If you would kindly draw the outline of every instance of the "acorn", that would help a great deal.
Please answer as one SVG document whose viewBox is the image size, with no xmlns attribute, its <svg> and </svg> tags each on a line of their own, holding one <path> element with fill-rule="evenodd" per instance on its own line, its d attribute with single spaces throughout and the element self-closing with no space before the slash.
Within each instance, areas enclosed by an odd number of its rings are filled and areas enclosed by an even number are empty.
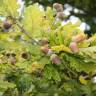
<svg viewBox="0 0 96 96">
<path fill-rule="evenodd" d="M 47 38 L 42 38 L 40 41 L 41 45 L 47 45 L 49 42 Z"/>
<path fill-rule="evenodd" d="M 59 57 L 60 56 L 55 55 L 57 54 L 52 54 L 50 58 L 50 59 L 53 63 L 58 65 L 59 63 L 60 65 L 61 61 Z"/>
<path fill-rule="evenodd" d="M 12 25 L 10 21 L 9 20 L 5 20 L 3 23 L 4 30 L 5 29 L 9 30 L 7 29 L 11 28 Z"/>
<path fill-rule="evenodd" d="M 73 53 L 78 53 L 79 51 L 78 46 L 77 48 L 77 43 L 75 42 L 71 42 L 69 46 L 69 47 Z"/>
<path fill-rule="evenodd" d="M 12 57 L 10 59 L 10 63 L 13 65 L 15 65 L 17 61 L 16 58 Z"/>
<path fill-rule="evenodd" d="M 63 5 L 58 3 L 54 3 L 53 6 L 54 10 L 55 8 L 57 12 L 63 12 Z"/>
<path fill-rule="evenodd" d="M 47 46 L 43 46 L 42 48 L 41 46 L 41 50 L 44 54 L 48 54 L 49 50 L 49 47 Z"/>
<path fill-rule="evenodd" d="M 65 18 L 65 16 L 63 12 L 58 12 L 57 14 L 57 18 L 61 19 L 59 20 L 64 20 Z"/>
<path fill-rule="evenodd" d="M 72 41 L 78 43 L 79 43 L 85 40 L 87 37 L 84 33 L 81 33 L 72 38 Z"/>
</svg>

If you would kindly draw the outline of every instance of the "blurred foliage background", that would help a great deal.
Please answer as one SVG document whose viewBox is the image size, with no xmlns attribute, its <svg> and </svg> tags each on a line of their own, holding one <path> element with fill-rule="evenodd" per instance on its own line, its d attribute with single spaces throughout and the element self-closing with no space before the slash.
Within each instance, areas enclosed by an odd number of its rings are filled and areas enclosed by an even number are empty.
<svg viewBox="0 0 96 96">
<path fill-rule="evenodd" d="M 74 7 L 77 8 L 78 8 L 84 11 L 85 14 L 81 14 L 77 13 L 79 14 L 74 14 L 74 12 L 71 13 L 71 15 L 74 15 L 78 17 L 84 22 L 85 22 L 91 26 L 91 30 L 85 32 L 89 33 L 87 34 L 94 33 L 96 32 L 96 26 L 95 28 L 96 24 L 96 0 L 25 0 L 27 6 L 30 4 L 37 2 L 38 2 L 46 7 L 47 5 L 52 6 L 54 2 L 55 4 L 57 2 L 62 4 L 63 4 L 63 5 L 67 3 L 68 4 L 72 5 L 73 7 L 74 9 Z"/>
</svg>

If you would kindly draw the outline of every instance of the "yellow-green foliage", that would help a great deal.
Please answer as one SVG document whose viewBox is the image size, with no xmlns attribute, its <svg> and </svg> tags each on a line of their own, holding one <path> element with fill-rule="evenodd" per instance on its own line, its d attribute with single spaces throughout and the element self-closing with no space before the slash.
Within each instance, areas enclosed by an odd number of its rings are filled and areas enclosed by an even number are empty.
<svg viewBox="0 0 96 96">
<path fill-rule="evenodd" d="M 93 36 L 77 44 L 79 51 L 78 53 L 73 53 L 69 46 L 72 41 L 73 36 L 75 36 L 80 33 L 84 34 L 85 33 L 81 30 L 79 28 L 81 21 L 78 21 L 75 25 L 70 22 L 63 26 L 61 25 L 61 21 L 55 21 L 58 20 L 54 16 L 55 12 L 54 11 L 51 7 L 47 7 L 47 9 L 45 10 L 40 10 L 39 5 L 38 3 L 26 7 L 23 16 L 25 17 L 21 18 L 20 19 L 18 14 L 17 16 L 18 3 L 17 5 L 16 0 L 1 0 L 0 3 L 0 14 L 2 14 L 2 16 L 6 18 L 6 17 L 11 16 L 11 20 L 13 21 L 12 27 L 8 30 L 5 30 L 3 26 L 3 21 L 0 21 L 1 30 L 0 31 L 0 96 L 82 96 L 83 93 L 88 95 L 86 96 L 96 96 L 96 85 L 93 86 L 92 80 L 91 80 L 96 68 L 96 43 L 95 41 L 96 35 Z M 43 47 L 45 46 L 41 42 L 45 37 L 48 41 L 46 46 L 51 50 L 48 54 L 44 54 L 41 49 L 42 45 Z M 60 64 L 57 64 L 57 65 L 52 62 L 50 58 L 52 54 L 55 54 L 60 60 Z M 87 82 L 81 75 L 79 79 L 78 77 L 82 71 L 87 73 L 89 75 L 89 79 Z M 90 88 L 91 85 L 91 90 Z"/>
<path fill-rule="evenodd" d="M 17 8 L 18 9 L 19 8 L 19 4 L 17 4 L 17 0 L 0 0 L 0 14 L 2 14 L 4 16 L 11 16 L 15 17 L 18 16 Z"/>
</svg>

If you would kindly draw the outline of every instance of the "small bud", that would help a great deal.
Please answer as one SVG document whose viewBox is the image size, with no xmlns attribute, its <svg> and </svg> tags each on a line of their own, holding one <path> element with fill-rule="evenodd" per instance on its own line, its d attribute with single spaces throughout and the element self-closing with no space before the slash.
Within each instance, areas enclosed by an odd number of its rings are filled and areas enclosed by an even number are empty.
<svg viewBox="0 0 96 96">
<path fill-rule="evenodd" d="M 87 36 L 83 33 L 82 33 L 80 34 L 79 34 L 72 38 L 73 43 L 74 42 L 79 43 L 85 40 Z"/>
<path fill-rule="evenodd" d="M 69 46 L 71 50 L 73 53 L 78 53 L 79 51 L 78 46 L 77 48 L 77 43 L 76 42 L 72 42 L 72 44 L 71 42 Z"/>
<path fill-rule="evenodd" d="M 63 12 L 63 8 L 62 4 L 56 3 L 54 3 L 53 6 L 54 10 L 55 8 L 57 12 Z"/>
<path fill-rule="evenodd" d="M 65 16 L 63 12 L 58 12 L 57 14 L 57 18 L 61 19 L 59 20 L 64 20 L 65 18 Z"/>
<path fill-rule="evenodd" d="M 3 23 L 3 27 L 6 29 L 8 29 L 12 26 L 11 22 L 10 22 L 7 20 L 6 19 Z"/>
<path fill-rule="evenodd" d="M 41 46 L 41 50 L 44 54 L 48 54 L 49 50 L 49 47 L 47 46 L 43 46 L 42 48 Z"/>
<path fill-rule="evenodd" d="M 61 62 L 60 58 L 55 54 L 52 54 L 50 58 L 53 63 L 56 64 L 60 64 Z"/>
</svg>

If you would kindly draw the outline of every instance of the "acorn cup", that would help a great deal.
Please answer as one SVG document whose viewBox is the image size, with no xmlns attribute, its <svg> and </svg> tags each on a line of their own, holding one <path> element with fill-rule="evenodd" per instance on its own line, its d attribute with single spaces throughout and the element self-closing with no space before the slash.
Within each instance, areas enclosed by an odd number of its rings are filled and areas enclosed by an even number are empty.
<svg viewBox="0 0 96 96">
<path fill-rule="evenodd" d="M 86 40 L 87 36 L 83 33 L 81 33 L 77 35 L 72 38 L 72 41 L 78 43 L 82 42 L 82 41 Z"/>
<path fill-rule="evenodd" d="M 8 58 L 12 57 L 16 57 L 16 54 L 14 53 L 7 53 L 4 55 Z"/>
<path fill-rule="evenodd" d="M 29 59 L 29 54 L 27 52 L 23 52 L 21 55 L 22 58 L 25 59 Z"/>
<path fill-rule="evenodd" d="M 57 54 L 52 54 L 50 58 L 50 59 L 53 63 L 57 65 L 61 63 L 61 61 L 59 57 L 60 56 L 55 55 Z"/>
<path fill-rule="evenodd" d="M 8 59 L 11 55 L 11 53 L 6 53 L 5 55 Z"/>
<path fill-rule="evenodd" d="M 63 12 L 58 12 L 56 17 L 63 21 L 66 17 L 65 16 Z"/>
<path fill-rule="evenodd" d="M 63 12 L 63 5 L 58 3 L 54 3 L 53 6 L 54 9 L 58 12 Z"/>
<path fill-rule="evenodd" d="M 78 46 L 77 48 L 77 43 L 75 42 L 71 42 L 69 46 L 69 47 L 73 53 L 78 53 L 79 51 Z"/>
</svg>

